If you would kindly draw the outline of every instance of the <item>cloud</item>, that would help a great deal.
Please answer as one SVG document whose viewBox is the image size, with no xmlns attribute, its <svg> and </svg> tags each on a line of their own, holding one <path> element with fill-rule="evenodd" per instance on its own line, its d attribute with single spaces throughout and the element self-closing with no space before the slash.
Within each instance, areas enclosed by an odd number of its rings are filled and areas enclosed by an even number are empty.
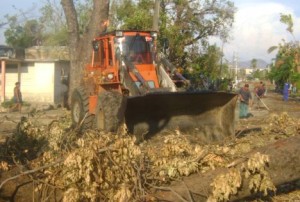
<svg viewBox="0 0 300 202">
<path fill-rule="evenodd" d="M 288 41 L 292 40 L 292 35 L 286 31 L 286 26 L 280 22 L 280 13 L 288 14 L 289 13 L 293 15 L 295 25 L 300 24 L 300 18 L 296 17 L 292 9 L 284 5 L 279 3 L 265 2 L 245 3 L 241 1 L 241 3 L 237 5 L 238 10 L 235 16 L 235 23 L 231 34 L 232 38 L 228 43 L 224 45 L 224 50 L 225 56 L 228 60 L 232 60 L 233 55 L 235 52 L 240 60 L 263 59 L 267 62 L 271 62 L 271 59 L 275 57 L 275 52 L 271 54 L 267 53 L 268 48 L 272 46 L 277 45 L 284 39 Z M 296 26 L 294 26 L 295 29 L 298 28 L 295 32 L 294 30 L 295 36 L 300 36 L 300 29 Z"/>
</svg>

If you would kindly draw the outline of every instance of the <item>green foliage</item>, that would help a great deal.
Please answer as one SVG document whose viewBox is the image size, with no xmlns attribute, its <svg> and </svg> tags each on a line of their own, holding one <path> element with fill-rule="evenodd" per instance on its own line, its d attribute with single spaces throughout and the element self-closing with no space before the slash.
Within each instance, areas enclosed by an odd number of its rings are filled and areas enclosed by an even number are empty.
<svg viewBox="0 0 300 202">
<path fill-rule="evenodd" d="M 220 63 L 221 55 L 220 51 L 216 47 L 208 45 L 208 37 L 213 36 L 219 36 L 225 44 L 226 40 L 227 42 L 229 30 L 232 26 L 236 9 L 230 0 L 223 0 L 209 1 L 203 0 L 197 1 L 179 0 L 164 1 L 162 0 L 160 6 L 159 35 L 158 41 L 167 38 L 169 41 L 169 49 L 167 52 L 168 57 L 175 66 L 185 68 L 190 67 L 194 68 L 196 73 L 200 72 L 215 79 L 221 71 Z M 68 32 L 63 11 L 57 0 L 48 0 L 41 10 L 41 17 L 35 21 L 35 28 L 33 22 L 26 21 L 22 24 L 17 24 L 17 16 L 11 19 L 10 24 L 13 29 L 7 31 L 7 39 L 12 45 L 17 46 L 26 47 L 34 45 L 68 45 Z M 110 22 L 109 29 L 130 29 L 151 30 L 154 10 L 154 0 L 142 0 L 138 1 L 132 0 L 127 0 L 119 1 L 115 0 L 110 3 Z M 76 8 L 80 30 L 80 33 L 84 33 L 91 18 L 91 13 L 93 4 L 92 0 L 83 1 L 77 1 L 74 2 Z M 158 48 L 162 45 L 158 43 Z M 34 30 L 29 33 L 28 30 Z"/>
<path fill-rule="evenodd" d="M 2 107 L 8 109 L 6 108 L 11 108 L 14 104 L 13 97 L 12 99 L 2 102 L 1 105 Z M 30 103 L 26 102 L 23 101 L 22 106 L 30 106 Z"/>
<path fill-rule="evenodd" d="M 160 43 L 166 37 L 169 41 L 168 57 L 172 63 L 179 67 L 186 67 L 188 60 L 193 62 L 196 67 L 198 60 L 193 54 L 185 54 L 192 49 L 201 49 L 206 53 L 209 46 L 208 41 L 208 36 L 220 36 L 225 43 L 228 37 L 228 31 L 233 22 L 235 10 L 234 4 L 230 1 L 226 0 L 208 1 L 203 0 L 197 1 L 179 0 L 173 0 L 169 1 L 161 1 L 160 7 L 159 38 Z M 114 14 L 110 16 L 111 24 L 109 29 L 141 29 L 152 30 L 152 20 L 153 16 L 154 0 L 143 0 L 139 1 L 127 0 L 122 1 L 113 1 L 111 8 Z M 211 56 L 212 60 L 215 56 Z"/>
<path fill-rule="evenodd" d="M 36 45 L 55 46 L 64 46 L 68 45 L 68 30 L 66 25 L 66 21 L 63 10 L 59 2 L 55 0 L 51 0 L 45 2 L 45 5 L 40 9 L 41 15 L 38 19 L 24 19 L 20 16 L 24 15 L 6 16 L 9 27 L 5 32 L 6 43 L 12 47 L 25 48 Z M 75 2 L 75 6 L 77 11 L 80 33 L 84 33 L 85 31 L 91 16 L 90 16 L 92 8 L 92 2 L 93 1 L 89 0 L 84 2 L 78 1 Z"/>
<path fill-rule="evenodd" d="M 213 89 L 226 90 L 229 82 L 230 74 L 228 64 L 220 64 L 220 62 L 222 55 L 220 48 L 215 45 L 211 45 L 204 52 L 200 53 L 194 52 L 190 57 L 194 59 L 188 58 L 188 66 L 185 70 L 184 76 L 185 76 L 190 80 L 191 84 L 191 89 L 196 90 L 204 90 Z"/>
<path fill-rule="evenodd" d="M 222 79 L 220 83 L 219 82 L 218 90 L 223 91 L 229 91 L 229 92 L 233 90 L 232 87 L 232 79 L 227 78 L 223 78 L 225 79 Z"/>
<path fill-rule="evenodd" d="M 55 1 L 51 2 L 52 1 L 47 1 L 47 2 L 41 9 L 41 16 L 39 19 L 40 22 L 43 26 L 43 38 L 42 45 L 49 46 L 63 45 L 67 45 L 68 43 L 68 34 L 66 25 L 66 21 L 64 17 L 63 11 L 61 7 L 57 5 Z"/>
<path fill-rule="evenodd" d="M 221 64 L 220 65 L 221 70 L 220 68 L 220 73 L 219 77 L 222 76 L 220 77 L 227 78 L 231 78 L 230 70 L 229 67 L 228 63 L 221 62 L 223 63 Z"/>
<path fill-rule="evenodd" d="M 293 33 L 293 20 L 291 14 L 282 14 L 281 12 L 280 17 L 280 22 L 286 24 L 287 26 L 287 31 L 291 33 L 292 35 Z"/>
<path fill-rule="evenodd" d="M 12 98 L 11 100 L 5 101 L 1 103 L 1 106 L 4 108 L 8 108 L 12 107 L 14 103 Z"/>
<path fill-rule="evenodd" d="M 273 65 L 270 72 L 268 76 L 270 80 L 274 80 L 282 87 L 285 82 L 296 82 L 300 80 L 299 72 L 297 72 L 297 68 L 299 65 L 298 58 L 300 54 L 300 48 L 298 44 L 296 43 L 290 42 L 292 43 L 286 43 L 282 45 L 279 46 L 279 49 L 276 57 L 276 61 L 275 65 Z"/>
<path fill-rule="evenodd" d="M 35 45 L 35 43 L 39 40 L 41 35 L 40 32 L 41 26 L 37 20 L 29 20 L 24 22 L 26 23 L 19 23 L 17 16 L 12 16 L 6 15 L 6 18 L 8 22 L 9 26 L 9 27 L 4 33 L 4 35 L 6 39 L 6 43 L 11 46 L 15 48 L 26 48 Z"/>
<path fill-rule="evenodd" d="M 87 29 L 87 27 L 91 18 L 91 16 L 93 5 L 92 0 L 87 0 L 83 2 L 80 1 L 76 2 L 75 3 L 76 10 L 78 15 L 78 21 L 80 32 L 82 35 Z M 66 32 L 68 31 L 66 30 L 65 30 Z"/>
<path fill-rule="evenodd" d="M 55 1 L 48 1 L 41 9 L 42 15 L 39 20 L 43 25 L 43 45 L 54 46 L 64 46 L 68 45 L 69 40 L 69 36 L 66 21 L 63 10 L 59 3 Z M 87 29 L 87 25 L 88 25 L 91 18 L 92 6 L 92 0 L 88 0 L 83 2 L 79 1 L 74 2 L 77 13 L 79 28 L 81 34 L 85 33 Z"/>
<path fill-rule="evenodd" d="M 195 49 L 197 45 L 199 49 L 201 47 L 204 51 L 208 46 L 208 36 L 219 36 L 225 42 L 228 35 L 223 34 L 232 26 L 235 10 L 234 4 L 230 1 L 194 1 L 182 0 L 180 1 L 170 1 L 162 3 L 161 16 L 165 19 L 161 22 L 165 23 L 160 28 L 160 33 L 163 38 L 168 38 L 170 42 L 169 58 L 176 65 L 182 65 L 185 56 L 184 51 L 193 46 Z M 193 60 L 193 56 L 188 58 Z"/>
<path fill-rule="evenodd" d="M 268 50 L 268 51 L 266 52 L 271 53 L 277 49 L 279 47 L 277 46 L 271 46 Z"/>
<path fill-rule="evenodd" d="M 271 67 L 271 71 L 268 75 L 269 80 L 273 80 L 278 84 L 281 89 L 286 81 L 287 82 L 296 83 L 300 81 L 300 73 L 298 69 L 300 65 L 300 48 L 299 43 L 298 41 L 286 42 L 283 40 L 284 41 L 277 46 L 273 46 L 269 48 L 268 52 L 272 52 L 272 51 L 277 49 L 278 51 L 276 57 L 275 64 Z M 280 22 L 281 22 L 287 25 L 287 31 L 291 33 L 293 36 L 293 20 L 291 15 L 289 14 L 281 14 L 280 17 Z"/>
<path fill-rule="evenodd" d="M 291 77 L 291 82 L 293 83 L 295 83 L 298 84 L 296 83 L 300 84 L 300 73 L 296 72 L 292 74 Z M 300 87 L 299 85 L 298 89 Z"/>
<path fill-rule="evenodd" d="M 262 70 L 257 70 L 253 72 L 252 75 L 253 78 L 258 78 L 260 80 L 265 80 L 267 77 L 267 70 L 264 70 L 260 71 Z"/>
<path fill-rule="evenodd" d="M 220 70 L 219 62 L 221 58 L 221 52 L 219 48 L 215 45 L 207 47 L 207 51 L 203 54 L 198 56 L 191 65 L 195 72 L 199 74 L 201 73 L 206 75 L 213 79 L 215 79 L 219 76 Z"/>
<path fill-rule="evenodd" d="M 255 58 L 251 60 L 251 66 L 255 71 L 257 67 L 257 58 L 256 60 Z"/>
<path fill-rule="evenodd" d="M 68 37 L 67 28 L 65 27 L 61 28 L 61 29 L 54 33 L 55 32 L 45 33 L 44 36 L 44 40 L 43 45 L 48 46 L 64 46 L 68 45 Z"/>
<path fill-rule="evenodd" d="M 144 0 L 138 1 L 138 2 L 131 0 L 124 0 L 123 2 L 117 1 L 113 1 L 112 7 L 112 11 L 114 12 L 110 18 L 111 23 L 110 28 L 111 29 L 118 29 L 139 30 L 151 30 L 152 28 L 152 21 L 153 15 L 151 11 L 153 11 L 154 1 Z"/>
</svg>

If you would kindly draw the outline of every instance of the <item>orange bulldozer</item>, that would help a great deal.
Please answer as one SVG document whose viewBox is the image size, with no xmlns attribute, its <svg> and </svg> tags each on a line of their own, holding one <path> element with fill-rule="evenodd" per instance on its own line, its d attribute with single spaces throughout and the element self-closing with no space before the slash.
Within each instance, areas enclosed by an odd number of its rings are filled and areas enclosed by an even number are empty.
<svg viewBox="0 0 300 202">
<path fill-rule="evenodd" d="M 146 137 L 168 130 L 178 130 L 185 133 L 202 135 L 205 139 L 210 141 L 221 140 L 225 137 L 234 134 L 234 126 L 236 99 L 236 94 L 223 92 L 189 92 L 182 89 L 189 83 L 165 57 L 162 53 L 158 53 L 156 45 L 157 33 L 150 31 L 132 31 L 116 30 L 116 31 L 105 33 L 95 38 L 92 43 L 93 51 L 91 63 L 86 65 L 83 78 L 80 87 L 76 88 L 72 94 L 71 103 L 71 111 L 73 124 L 85 128 L 95 128 L 109 132 L 116 132 L 121 125 L 125 123 L 130 134 Z"/>
</svg>

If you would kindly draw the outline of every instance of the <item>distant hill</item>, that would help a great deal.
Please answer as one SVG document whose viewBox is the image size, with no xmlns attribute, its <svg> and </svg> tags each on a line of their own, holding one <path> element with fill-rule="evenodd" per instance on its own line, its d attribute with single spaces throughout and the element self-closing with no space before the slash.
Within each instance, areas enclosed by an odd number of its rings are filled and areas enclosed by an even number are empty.
<svg viewBox="0 0 300 202">
<path fill-rule="evenodd" d="M 251 60 L 247 61 L 240 61 L 238 65 L 240 69 L 241 68 L 252 68 L 251 61 Z M 257 67 L 258 69 L 262 69 L 267 68 L 267 65 L 270 65 L 268 63 L 261 59 L 257 59 Z"/>
</svg>

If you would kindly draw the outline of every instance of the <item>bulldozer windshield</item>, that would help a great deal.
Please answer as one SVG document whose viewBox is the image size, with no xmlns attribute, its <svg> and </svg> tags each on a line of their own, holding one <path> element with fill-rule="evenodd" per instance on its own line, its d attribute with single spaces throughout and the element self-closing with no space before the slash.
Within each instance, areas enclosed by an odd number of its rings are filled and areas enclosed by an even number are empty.
<svg viewBox="0 0 300 202">
<path fill-rule="evenodd" d="M 153 45 L 152 38 L 153 37 L 136 35 L 137 36 L 125 36 L 125 40 L 123 40 L 122 47 L 126 56 L 129 60 L 135 64 L 151 64 L 153 63 L 153 59 L 152 52 L 151 50 Z"/>
</svg>

